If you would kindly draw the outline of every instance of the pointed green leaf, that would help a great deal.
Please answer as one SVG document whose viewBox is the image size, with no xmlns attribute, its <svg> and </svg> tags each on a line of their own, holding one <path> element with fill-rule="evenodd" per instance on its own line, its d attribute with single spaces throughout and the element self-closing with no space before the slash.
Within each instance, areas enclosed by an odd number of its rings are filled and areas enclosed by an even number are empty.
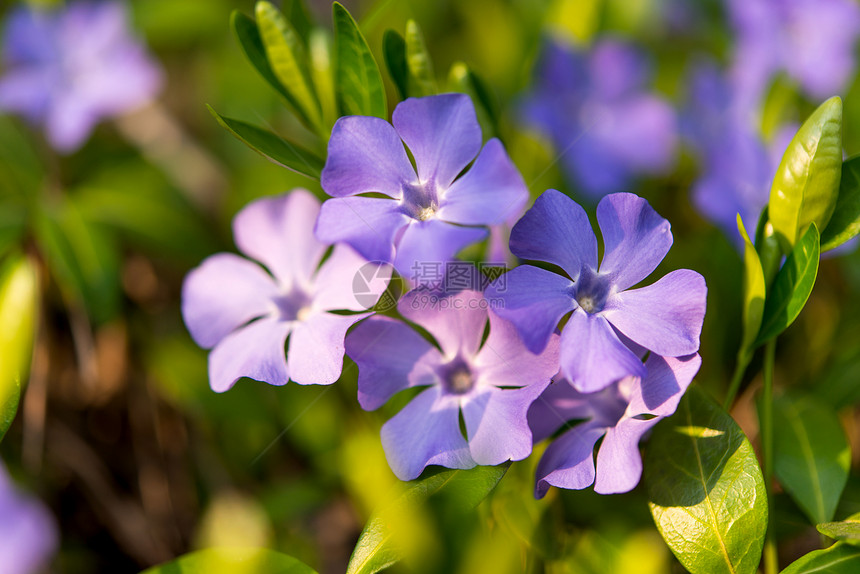
<svg viewBox="0 0 860 574">
<path fill-rule="evenodd" d="M 841 540 L 848 544 L 856 545 L 860 545 L 860 512 L 847 518 L 846 520 L 837 522 L 829 522 L 816 525 L 816 529 L 821 533 L 835 540 Z"/>
<path fill-rule="evenodd" d="M 818 229 L 813 222 L 808 228 L 795 247 L 776 276 L 765 303 L 762 327 L 756 342 L 756 346 L 760 345 L 783 332 L 799 315 L 812 291 L 817 275 L 820 253 Z"/>
<path fill-rule="evenodd" d="M 461 62 L 455 62 L 449 70 L 448 83 L 449 90 L 464 93 L 470 96 L 475 106 L 477 117 L 482 128 L 483 135 L 485 140 L 492 137 L 498 132 L 497 125 L 498 118 L 495 103 L 489 90 L 480 78 L 472 72 L 466 64 Z"/>
<path fill-rule="evenodd" d="M 389 74 L 399 92 L 401 99 L 406 99 L 409 95 L 409 70 L 406 58 L 406 44 L 404 39 L 400 34 L 393 30 L 386 30 L 383 36 L 383 51 L 384 61 Z"/>
<path fill-rule="evenodd" d="M 16 414 L 20 396 L 22 382 L 26 376 L 30 366 L 38 311 L 38 281 L 35 266 L 25 258 L 21 257 L 6 265 L 0 284 L 0 441 L 4 436 Z"/>
<path fill-rule="evenodd" d="M 832 519 L 848 477 L 851 456 L 849 447 L 835 411 L 821 403 L 811 396 L 796 396 L 787 394 L 775 398 L 773 402 L 773 426 L 780 431 L 774 434 L 774 470 L 777 478 L 787 492 L 814 524 L 826 522 Z"/>
<path fill-rule="evenodd" d="M 826 251 L 838 247 L 856 236 L 860 233 L 860 154 L 845 161 L 842 165 L 839 193 L 834 212 L 827 226 L 822 233 L 821 240 L 821 250 Z"/>
<path fill-rule="evenodd" d="M 754 350 L 753 344 L 760 329 L 763 315 L 766 291 L 764 274 L 758 254 L 745 229 L 740 215 L 738 213 L 737 218 L 738 230 L 744 242 L 743 308 L 743 335 L 742 342 L 739 352 L 743 362 L 748 362 L 747 358 Z"/>
<path fill-rule="evenodd" d="M 266 55 L 266 51 L 256 22 L 239 11 L 234 11 L 231 16 L 231 25 L 243 51 L 250 62 L 267 83 L 281 95 L 295 109 L 299 109 L 299 104 L 281 84 L 270 65 Z"/>
<path fill-rule="evenodd" d="M 647 448 L 644 471 L 651 511 L 658 529 L 669 547 L 683 565 L 693 574 L 754 574 L 759 565 L 767 523 L 767 497 L 761 471 L 750 443 L 732 418 L 694 385 L 690 387 L 673 416 L 658 424 Z"/>
<path fill-rule="evenodd" d="M 313 569 L 293 557 L 266 549 L 240 548 L 211 548 L 184 555 L 171 562 L 148 569 L 141 574 L 206 574 L 219 573 L 242 574 L 317 574 Z"/>
<path fill-rule="evenodd" d="M 784 253 L 789 253 L 802 233 L 810 223 L 815 223 L 821 230 L 826 227 L 834 210 L 840 185 L 842 162 L 842 100 L 838 97 L 833 97 L 822 104 L 804 123 L 791 141 L 781 161 L 771 187 L 769 203 L 769 216 Z"/>
<path fill-rule="evenodd" d="M 273 133 L 240 120 L 233 119 L 221 116 L 209 106 L 209 110 L 221 125 L 249 147 L 273 162 L 296 172 L 318 180 L 324 163 L 321 159 L 309 151 L 280 137 Z"/>
<path fill-rule="evenodd" d="M 445 493 L 455 498 L 457 507 L 466 513 L 475 508 L 495 487 L 504 475 L 509 464 L 492 467 L 481 466 L 468 470 L 446 470 L 432 471 L 424 477 L 412 482 L 390 503 L 372 515 L 361 534 L 348 565 L 347 574 L 372 574 L 384 569 L 399 561 L 402 557 L 402 551 L 398 545 L 397 526 L 410 518 L 415 508 L 432 495 Z"/>
<path fill-rule="evenodd" d="M 352 16 L 339 2 L 333 2 L 333 11 L 335 38 L 335 86 L 339 115 L 357 115 L 374 116 L 387 119 L 387 107 L 384 86 L 379 69 L 365 39 Z"/>
<path fill-rule="evenodd" d="M 300 115 L 308 121 L 317 131 L 321 130 L 321 106 L 312 82 L 309 63 L 304 44 L 302 39 L 276 6 L 266 1 L 262 0 L 256 3 L 255 13 L 258 27 L 268 61 L 276 77 L 291 95 L 294 101 L 298 104 Z"/>
<path fill-rule="evenodd" d="M 781 574 L 856 574 L 860 569 L 860 548 L 842 543 L 837 543 L 826 549 L 813 551 L 798 559 L 783 570 Z"/>
<path fill-rule="evenodd" d="M 431 59 L 427 50 L 420 28 L 416 22 L 411 19 L 407 21 L 405 38 L 406 56 L 410 79 L 412 80 L 408 95 L 417 97 L 433 95 L 439 92 L 436 82 Z"/>
</svg>

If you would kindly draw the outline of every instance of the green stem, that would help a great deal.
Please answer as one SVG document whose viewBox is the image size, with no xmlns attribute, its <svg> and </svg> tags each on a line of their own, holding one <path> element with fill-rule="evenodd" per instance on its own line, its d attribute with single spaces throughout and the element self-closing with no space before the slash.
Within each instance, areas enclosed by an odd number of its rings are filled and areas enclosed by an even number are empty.
<svg viewBox="0 0 860 574">
<path fill-rule="evenodd" d="M 723 407 L 728 412 L 737 394 L 747 368 L 751 360 L 751 353 L 739 353 L 735 369 Z"/>
<path fill-rule="evenodd" d="M 768 496 L 768 525 L 764 551 L 764 574 L 777 574 L 778 570 L 777 550 L 773 520 L 772 480 L 773 473 L 773 378 L 775 358 L 776 337 L 766 344 L 764 352 L 764 364 L 763 369 L 764 383 L 760 415 L 761 446 L 763 457 L 763 474 Z"/>
</svg>

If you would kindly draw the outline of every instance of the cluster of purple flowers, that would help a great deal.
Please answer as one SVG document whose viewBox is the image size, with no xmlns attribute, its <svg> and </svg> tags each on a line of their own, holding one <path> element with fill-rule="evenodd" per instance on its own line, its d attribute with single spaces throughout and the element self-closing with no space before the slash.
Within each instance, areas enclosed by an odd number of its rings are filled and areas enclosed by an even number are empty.
<svg viewBox="0 0 860 574">
<path fill-rule="evenodd" d="M 509 248 L 518 257 L 556 265 L 553 271 L 529 265 L 517 267 L 488 284 L 442 289 L 417 282 L 397 303 L 398 318 L 376 314 L 393 268 L 403 276 L 423 264 L 452 262 L 461 249 L 485 238 L 488 230 L 507 224 L 528 200 L 528 191 L 501 143 L 492 139 L 484 145 L 471 101 L 464 95 L 448 94 L 404 100 L 393 113 L 393 126 L 375 117 L 341 117 L 333 129 L 321 183 L 331 198 L 321 205 L 305 190 L 250 203 L 234 219 L 234 237 L 240 251 L 265 266 L 232 254 L 213 255 L 187 276 L 183 291 L 183 315 L 193 338 L 208 349 L 211 388 L 223 392 L 243 376 L 270 383 L 331 384 L 342 375 L 344 351 L 358 367 L 358 401 L 365 410 L 377 409 L 405 388 L 418 390 L 410 402 L 382 427 L 382 442 L 392 470 L 404 481 L 418 477 L 429 464 L 463 469 L 527 458 L 534 444 L 567 425 L 567 429 L 547 450 L 538 467 L 536 495 L 543 496 L 549 485 L 582 489 L 595 481 L 593 446 L 602 435 L 595 488 L 600 492 L 620 492 L 634 488 L 642 471 L 637 442 L 661 418 L 671 414 L 699 367 L 698 350 L 707 290 L 700 274 L 687 270 L 674 271 L 649 286 L 634 288 L 654 271 L 672 245 L 670 226 L 641 198 L 625 192 L 606 196 L 596 209 L 605 249 L 599 266 L 597 240 L 584 209 L 556 190 L 547 190 L 512 228 Z M 572 419 L 588 419 L 571 427 Z"/>
</svg>

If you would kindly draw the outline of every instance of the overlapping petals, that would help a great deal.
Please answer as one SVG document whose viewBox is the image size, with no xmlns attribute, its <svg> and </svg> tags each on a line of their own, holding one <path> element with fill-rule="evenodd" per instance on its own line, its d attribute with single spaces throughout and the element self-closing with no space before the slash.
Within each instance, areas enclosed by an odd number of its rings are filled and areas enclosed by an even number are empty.
<svg viewBox="0 0 860 574">
<path fill-rule="evenodd" d="M 412 387 L 426 387 L 405 407 L 382 427 L 382 441 L 390 466 L 398 477 L 405 480 L 416 478 L 429 465 L 442 465 L 451 468 L 469 468 L 477 464 L 494 465 L 509 460 L 521 460 L 531 452 L 532 436 L 526 417 L 529 406 L 547 386 L 558 362 L 558 336 L 551 338 L 542 354 L 533 354 L 524 347 L 512 325 L 487 311 L 488 301 L 475 291 L 464 291 L 443 297 L 415 290 L 403 297 L 397 306 L 404 317 L 427 330 L 436 340 L 438 347 L 424 339 L 405 323 L 384 317 L 373 317 L 358 325 L 346 339 L 347 353 L 359 367 L 358 391 L 360 404 L 366 409 L 378 408 L 399 391 Z M 482 345 L 482 338 L 489 320 L 490 334 Z M 460 413 L 466 426 L 465 437 L 460 429 Z"/>
<path fill-rule="evenodd" d="M 329 143 L 328 158 L 320 179 L 324 190 L 333 197 L 324 204 L 316 228 L 317 237 L 326 243 L 346 242 L 369 260 L 391 262 L 402 275 L 410 277 L 416 265 L 428 261 L 443 263 L 452 259 L 463 248 L 486 237 L 486 226 L 501 226 L 521 210 L 529 197 L 524 182 L 498 140 L 490 140 L 481 150 L 481 132 L 471 100 L 464 94 L 445 94 L 421 98 L 410 98 L 399 104 L 393 114 L 393 126 L 378 118 L 359 116 L 342 117 L 335 123 Z M 361 196 L 367 193 L 382 194 L 384 198 Z M 406 147 L 415 161 L 415 169 L 410 162 Z M 461 175 L 474 159 L 474 164 Z"/>
<path fill-rule="evenodd" d="M 202 347 L 212 349 L 209 358 L 210 385 L 217 392 L 227 391 L 242 376 L 281 386 L 291 380 L 301 384 L 331 384 L 340 377 L 346 331 L 356 322 L 368 316 L 367 310 L 386 288 L 390 269 L 369 263 L 346 245 L 337 245 L 323 264 L 319 264 L 328 247 L 313 236 L 312 227 L 320 208 L 319 202 L 307 191 L 297 190 L 292 193 L 258 200 L 245 207 L 234 219 L 234 237 L 241 252 L 265 264 L 265 269 L 253 261 L 227 253 L 213 255 L 189 273 L 183 285 L 182 302 L 183 317 L 194 340 Z M 362 300 L 358 299 L 353 290 L 357 280 L 361 282 Z M 334 314 L 335 310 L 359 312 L 351 314 Z M 290 352 L 285 356 L 285 347 L 288 337 Z"/>
<path fill-rule="evenodd" d="M 486 297 L 503 301 L 496 312 L 516 326 L 529 349 L 539 353 L 563 317 L 573 311 L 561 333 L 560 371 L 581 393 L 598 391 L 627 376 L 644 377 L 643 366 L 622 336 L 647 350 L 673 358 L 697 352 L 706 304 L 706 286 L 700 274 L 687 270 L 676 271 L 645 288 L 627 289 L 649 276 L 671 248 L 672 236 L 668 222 L 657 214 L 643 198 L 624 193 L 607 195 L 598 205 L 597 215 L 604 242 L 604 254 L 598 272 L 596 239 L 583 209 L 558 191 L 548 189 L 512 230 L 511 249 L 517 256 L 555 264 L 565 271 L 567 276 L 530 266 L 517 267 L 486 290 Z"/>
<path fill-rule="evenodd" d="M 580 393 L 564 380 L 555 381 L 532 406 L 528 418 L 537 441 L 546 438 L 566 425 L 570 427 L 549 445 L 537 466 L 535 495 L 542 498 L 551 486 L 570 489 L 582 489 L 594 484 L 595 491 L 602 494 L 626 492 L 635 487 L 641 477 L 642 465 L 638 444 L 643 435 L 663 418 L 674 413 L 681 398 L 700 367 L 701 359 L 697 354 L 676 358 L 665 358 L 652 353 L 644 365 L 648 372 L 643 378 L 628 377 L 596 393 L 586 394 Z M 598 449 L 596 467 L 593 453 L 595 444 L 602 436 L 603 441 Z M 572 427 L 569 421 L 582 421 Z"/>
</svg>

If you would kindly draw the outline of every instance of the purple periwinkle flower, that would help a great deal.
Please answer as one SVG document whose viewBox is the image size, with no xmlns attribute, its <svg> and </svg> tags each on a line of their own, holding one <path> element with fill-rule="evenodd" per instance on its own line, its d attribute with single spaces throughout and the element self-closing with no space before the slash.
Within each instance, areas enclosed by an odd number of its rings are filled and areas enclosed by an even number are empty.
<svg viewBox="0 0 860 574">
<path fill-rule="evenodd" d="M 540 354 L 533 354 L 525 348 L 512 325 L 486 310 L 491 303 L 478 292 L 467 290 L 445 297 L 418 288 L 403 297 L 397 306 L 404 317 L 426 329 L 437 340 L 437 348 L 404 323 L 388 317 L 375 316 L 358 325 L 347 337 L 346 350 L 359 367 L 358 398 L 363 409 L 375 410 L 401 390 L 416 387 L 427 387 L 382 427 L 382 443 L 392 471 L 402 480 L 415 479 L 429 464 L 453 468 L 470 468 L 476 465 L 495 465 L 510 460 L 522 460 L 530 454 L 533 442 L 527 421 L 528 408 L 547 386 L 558 365 L 558 337 L 553 337 Z M 490 330 L 486 341 L 482 342 L 488 319 Z M 465 437 L 460 427 L 461 412 L 465 427 Z"/>
<path fill-rule="evenodd" d="M 0 463 L 0 538 L 0 570 L 5 574 L 34 574 L 41 571 L 48 563 L 56 550 L 58 543 L 58 535 L 55 520 L 46 507 L 38 500 L 21 492 L 15 487 L 2 464 Z"/>
<path fill-rule="evenodd" d="M 49 142 L 60 152 L 72 152 L 84 142 L 93 128 L 100 120 L 130 111 L 150 101 L 157 95 L 162 83 L 162 72 L 130 30 L 125 5 L 118 2 L 71 2 L 67 7 L 53 11 L 21 8 L 12 13 L 6 26 L 3 47 L 3 64 L 5 71 L 0 82 L 0 109 L 18 113 L 34 123 L 43 125 Z"/>
<path fill-rule="evenodd" d="M 677 139 L 676 117 L 670 103 L 646 90 L 649 73 L 643 56 L 631 46 L 618 40 L 605 39 L 596 43 L 589 53 L 584 53 L 555 41 L 546 40 L 535 73 L 534 88 L 526 96 L 522 109 L 524 120 L 550 137 L 566 176 L 594 199 L 629 186 L 634 176 L 660 174 L 672 167 L 674 161 Z"/>
<path fill-rule="evenodd" d="M 502 224 L 528 200 L 528 193 L 521 176 L 497 139 L 492 139 L 481 149 L 482 135 L 471 100 L 464 94 L 446 94 L 421 98 L 411 98 L 401 102 L 393 112 L 392 125 L 380 118 L 360 116 L 341 117 L 335 124 L 328 146 L 328 157 L 321 176 L 322 189 L 335 198 L 324 202 L 316 229 L 317 236 L 326 243 L 346 242 L 369 260 L 392 262 L 401 275 L 408 276 L 417 262 L 448 262 L 463 248 L 486 237 L 486 226 Z M 386 197 L 365 197 L 364 193 L 379 193 Z M 406 147 L 414 158 L 415 167 L 411 164 Z M 473 160 L 471 167 L 460 175 Z"/>
<path fill-rule="evenodd" d="M 587 215 L 582 207 L 559 191 L 546 190 L 513 229 L 510 244 L 512 252 L 520 258 L 545 262 L 559 266 L 565 275 L 529 265 L 516 267 L 486 289 L 486 298 L 500 301 L 495 313 L 515 324 L 529 350 L 537 354 L 544 348 L 564 316 L 572 312 L 561 332 L 560 371 L 578 391 L 585 393 L 598 391 L 627 376 L 645 377 L 645 368 L 624 337 L 654 353 L 669 357 L 685 356 L 697 352 L 706 306 L 706 285 L 701 274 L 685 269 L 673 271 L 651 285 L 635 289 L 629 289 L 647 278 L 668 253 L 673 241 L 669 222 L 656 213 L 644 199 L 629 193 L 609 194 L 597 205 L 597 219 L 603 236 L 604 254 L 598 269 L 598 245 Z"/>
<path fill-rule="evenodd" d="M 185 322 L 195 342 L 202 347 L 212 350 L 209 356 L 209 376 L 212 389 L 218 392 L 227 391 L 242 376 L 281 386 L 291 380 L 301 384 L 331 384 L 341 376 L 345 335 L 350 326 L 372 313 L 336 314 L 332 310 L 366 311 L 384 291 L 390 272 L 389 267 L 367 262 L 347 245 L 335 246 L 330 256 L 320 265 L 328 246 L 314 238 L 313 226 L 320 209 L 320 203 L 306 190 L 296 190 L 291 193 L 257 200 L 242 208 L 233 221 L 234 239 L 240 251 L 265 265 L 268 272 L 255 262 L 230 253 L 212 255 L 186 276 L 182 292 L 182 311 Z M 289 335 L 289 352 L 285 357 L 285 343 Z"/>
<path fill-rule="evenodd" d="M 644 378 L 628 377 L 594 393 L 582 394 L 564 380 L 555 381 L 532 406 L 528 416 L 536 441 L 544 439 L 576 418 L 584 421 L 561 433 L 548 447 L 537 466 L 535 496 L 542 498 L 551 486 L 569 489 L 582 489 L 594 484 L 594 490 L 602 495 L 631 491 L 638 483 L 643 469 L 638 444 L 643 435 L 663 418 L 674 413 L 682 396 L 700 367 L 701 359 L 698 354 L 676 358 L 664 358 L 652 353 L 645 363 L 647 373 Z M 596 468 L 593 453 L 595 445 L 602 436 L 603 441 L 598 450 Z"/>
<path fill-rule="evenodd" d="M 737 43 L 732 66 L 732 70 L 743 98 L 752 102 L 759 101 L 763 98 L 773 77 L 782 70 L 800 84 L 811 97 L 821 100 L 844 91 L 852 77 L 856 66 L 855 48 L 860 32 L 860 8 L 854 0 L 726 0 L 729 16 L 737 35 Z"/>
</svg>

